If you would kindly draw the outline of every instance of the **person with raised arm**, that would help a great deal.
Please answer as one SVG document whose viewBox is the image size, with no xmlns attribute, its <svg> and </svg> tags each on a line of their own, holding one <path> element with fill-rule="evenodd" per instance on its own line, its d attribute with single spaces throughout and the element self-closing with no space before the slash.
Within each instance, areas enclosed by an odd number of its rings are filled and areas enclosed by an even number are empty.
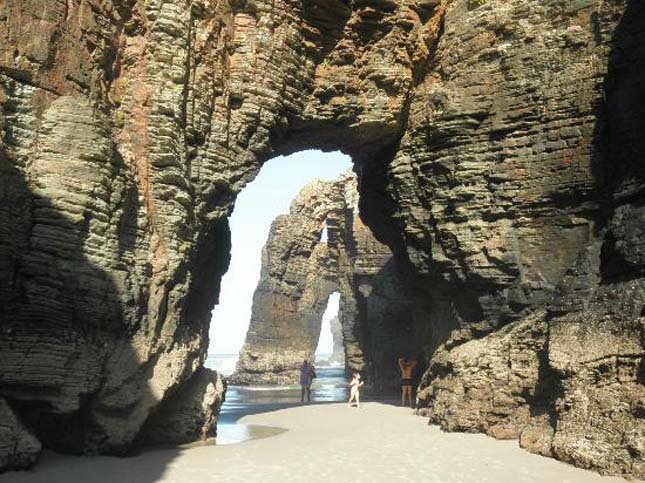
<svg viewBox="0 0 645 483">
<path fill-rule="evenodd" d="M 352 407 L 352 401 L 354 400 L 357 408 L 361 407 L 360 406 L 360 401 L 359 388 L 365 383 L 361 380 L 360 373 L 354 371 L 353 377 L 350 383 L 350 395 L 348 403 L 348 407 Z"/>
<path fill-rule="evenodd" d="M 405 407 L 405 401 L 407 397 L 411 408 L 412 406 L 412 373 L 414 368 L 417 364 L 417 361 L 413 359 L 409 359 L 406 357 L 399 357 L 398 362 L 401 374 L 401 386 L 402 390 L 401 397 L 401 405 Z"/>
</svg>

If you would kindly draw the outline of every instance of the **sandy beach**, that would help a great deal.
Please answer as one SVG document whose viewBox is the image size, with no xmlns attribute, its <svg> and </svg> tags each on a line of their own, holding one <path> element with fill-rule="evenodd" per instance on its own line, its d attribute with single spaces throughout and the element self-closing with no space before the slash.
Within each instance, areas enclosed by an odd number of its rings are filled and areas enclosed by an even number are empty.
<svg viewBox="0 0 645 483">
<path fill-rule="evenodd" d="M 140 483 L 266 482 L 492 482 L 607 483 L 627 480 L 602 476 L 554 460 L 530 454 L 520 449 L 515 441 L 498 441 L 483 435 L 444 433 L 436 427 L 428 426 L 425 419 L 413 415 L 410 409 L 379 402 L 362 403 L 360 409 L 349 409 L 344 403 L 316 403 L 273 410 L 267 407 L 239 418 L 237 430 L 244 432 L 248 425 L 263 437 L 235 444 L 209 445 L 178 449 L 149 450 L 137 456 L 127 458 L 105 457 L 74 457 L 45 452 L 34 470 L 22 473 L 8 473 L 0 476 L 0 483 L 70 483 L 74 482 L 107 483 Z M 265 427 L 283 429 L 276 432 Z"/>
</svg>

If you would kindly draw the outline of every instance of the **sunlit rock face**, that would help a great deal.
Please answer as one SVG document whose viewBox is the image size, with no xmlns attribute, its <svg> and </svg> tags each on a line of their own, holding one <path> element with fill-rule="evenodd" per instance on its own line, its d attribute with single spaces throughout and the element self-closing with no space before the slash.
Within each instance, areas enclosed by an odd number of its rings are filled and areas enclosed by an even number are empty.
<svg viewBox="0 0 645 483">
<path fill-rule="evenodd" d="M 272 224 L 267 242 L 263 249 L 261 276 L 253 297 L 252 314 L 249 328 L 232 381 L 239 383 L 298 383 L 298 367 L 306 359 L 311 361 L 318 343 L 321 327 L 321 319 L 331 294 L 337 291 L 341 293 L 339 316 L 344 319 L 348 310 L 353 315 L 355 303 L 351 287 L 351 257 L 346 243 L 353 238 L 353 227 L 357 197 L 355 176 L 349 175 L 335 182 L 316 181 L 304 187 L 292 203 L 289 214 L 278 216 Z M 343 333 L 348 356 L 352 364 L 363 365 L 363 355 L 360 351 L 355 330 L 347 326 Z M 321 234 L 326 227 L 328 240 L 322 241 Z"/>
<path fill-rule="evenodd" d="M 315 181 L 303 188 L 292 204 L 289 214 L 281 215 L 274 220 L 263 252 L 261 277 L 254 295 L 250 325 L 235 373 L 230 379 L 235 383 L 296 384 L 299 380 L 299 367 L 305 359 L 312 362 L 319 339 L 322 317 L 331 293 L 340 292 L 339 320 L 347 370 L 361 370 L 369 383 L 380 385 L 395 383 L 396 352 L 403 344 L 411 350 L 421 347 L 411 330 L 399 338 L 383 331 L 389 327 L 409 327 L 408 315 L 414 302 L 406 293 L 398 275 L 387 270 L 388 264 L 392 262 L 392 254 L 388 247 L 377 241 L 358 215 L 358 195 L 355 176 L 347 174 L 334 181 Z M 378 374 L 379 381 L 371 381 L 369 376 Z M 385 278 L 390 291 L 382 290 Z M 325 240 L 321 235 L 325 229 L 328 233 Z"/>
<path fill-rule="evenodd" d="M 337 314 L 330 321 L 330 328 L 332 335 L 332 352 L 327 361 L 328 362 L 334 364 L 344 364 L 345 358 L 344 341 L 342 331 L 342 325 Z"/>
<path fill-rule="evenodd" d="M 636 66 L 644 60 L 644 8 L 632 1 L 612 4 L 521 2 L 491 2 L 466 14 L 456 6 L 448 12 L 436 59 L 441 66 L 425 80 L 429 94 L 418 101 L 431 104 L 429 122 L 419 121 L 426 137 L 410 136 L 408 151 L 415 160 L 401 177 L 429 173 L 427 184 L 415 184 L 415 196 L 406 200 L 396 193 L 399 206 L 409 202 L 415 216 L 402 218 L 407 239 L 400 245 L 418 272 L 435 273 L 474 294 L 482 323 L 468 324 L 435 353 L 421 387 L 421 410 L 448 430 L 485 431 L 496 437 L 519 438 L 522 447 L 603 472 L 644 476 L 643 447 L 645 432 L 642 407 L 645 400 L 642 237 L 643 217 L 643 139 L 637 132 L 645 121 L 644 93 Z M 458 54 L 452 47 L 459 38 Z"/>
<path fill-rule="evenodd" d="M 519 424 L 527 410 L 547 406 L 549 430 L 520 438 L 526 447 L 602 471 L 642 476 L 643 313 L 642 308 L 644 187 L 643 7 L 638 0 L 595 1 L 409 0 L 216 1 L 210 0 L 46 1 L 28 0 L 0 3 L 0 395 L 10 404 L 0 425 L 37 438 L 47 447 L 76 452 L 126 452 L 151 413 L 199 370 L 205 358 L 209 317 L 229 255 L 228 215 L 236 195 L 269 157 L 305 148 L 344 149 L 355 161 L 362 219 L 395 256 L 387 269 L 399 274 L 417 301 L 408 318 L 426 355 L 430 356 L 458 329 L 471 333 L 441 347 L 440 365 L 471 335 L 493 347 L 515 347 L 513 339 L 538 362 L 539 402 L 527 392 L 507 404 L 508 424 Z M 428 411 L 464 411 L 458 400 L 427 398 Z M 423 388 L 436 395 L 443 372 L 430 366 Z M 375 350 L 360 338 L 355 349 L 369 369 Z M 34 459 L 9 457 L 2 448 L 1 463 L 23 467 Z M 608 351 L 578 351 L 597 340 L 612 340 Z M 542 329 L 526 330 L 526 324 L 546 324 L 546 346 L 539 339 Z M 391 342 L 403 341 L 397 323 L 391 324 Z M 27 435 L 26 455 L 36 455 L 38 446 Z M 595 431 L 585 429 L 600 413 L 603 419 Z M 484 369 L 483 385 L 496 378 Z M 539 310 L 546 310 L 543 323 L 534 319 Z M 468 382 L 455 372 L 455 384 Z M 620 400 L 617 412 L 605 408 Z M 593 448 L 614 454 L 609 460 Z"/>
</svg>

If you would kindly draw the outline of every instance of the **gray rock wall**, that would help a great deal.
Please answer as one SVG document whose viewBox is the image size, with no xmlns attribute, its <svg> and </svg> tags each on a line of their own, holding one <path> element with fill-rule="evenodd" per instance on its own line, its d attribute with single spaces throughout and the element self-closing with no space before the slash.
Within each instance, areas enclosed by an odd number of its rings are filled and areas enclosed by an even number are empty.
<svg viewBox="0 0 645 483">
<path fill-rule="evenodd" d="M 202 367 L 207 347 L 207 329 L 229 254 L 227 218 L 236 195 L 269 157 L 305 148 L 343 149 L 354 157 L 362 220 L 394 252 L 396 272 L 416 301 L 408 328 L 419 333 L 428 357 L 458 329 L 475 330 L 479 336 L 523 320 L 552 303 L 547 321 L 580 317 L 600 294 L 633 282 L 638 293 L 643 275 L 642 229 L 643 205 L 643 7 L 639 1 L 488 0 L 479 6 L 466 0 L 430 1 L 314 0 L 303 5 L 284 0 L 230 1 L 193 0 L 61 1 L 24 0 L 0 3 L 0 356 L 0 391 L 17 419 L 48 447 L 77 452 L 125 452 L 152 411 Z M 629 394 L 642 385 L 643 342 L 632 329 L 643 309 L 636 306 L 603 324 L 577 322 L 585 330 L 555 331 L 575 345 L 610 332 L 620 335 L 617 354 L 639 367 L 633 378 L 616 382 Z M 590 441 L 615 449 L 622 459 L 606 463 L 599 455 L 565 449 L 552 451 L 556 457 L 607 471 L 639 474 L 639 450 L 621 432 L 589 435 Z M 571 394 L 609 391 L 600 381 L 588 385 L 590 362 L 579 356 L 566 363 L 578 367 L 580 375 L 563 377 L 558 358 L 548 364 Z M 581 420 L 554 413 L 561 441 L 580 433 Z M 347 357 L 369 365 L 375 347 L 359 337 Z M 620 413 L 638 430 L 643 421 L 638 408 Z M 343 309 L 355 314 L 370 309 L 354 299 Z M 387 332 L 395 345 L 404 339 L 395 323 Z M 380 293 L 387 296 L 388 277 L 384 277 Z M 511 412 L 526 410 L 520 400 Z"/>
<path fill-rule="evenodd" d="M 166 398 L 149 418 L 141 429 L 137 437 L 137 443 L 144 445 L 158 444 L 162 445 L 175 444 L 183 444 L 205 439 L 216 436 L 216 424 L 226 388 L 222 376 L 214 371 L 202 367 L 187 381 L 174 390 L 170 396 Z"/>
<path fill-rule="evenodd" d="M 38 457 L 42 447 L 40 442 L 24 425 L 17 417 L 5 399 L 3 397 L 0 401 L 0 467 L 5 468 L 28 468 L 34 464 Z"/>
<path fill-rule="evenodd" d="M 487 60 L 476 65 L 504 74 L 505 81 L 494 86 L 466 85 L 440 102 L 440 116 L 455 98 L 468 101 L 469 108 L 436 124 L 437 135 L 444 125 L 467 143 L 460 146 L 460 155 L 466 160 L 479 135 L 489 135 L 485 153 L 471 155 L 481 165 L 487 156 L 494 160 L 494 171 L 461 169 L 450 180 L 453 189 L 470 184 L 467 197 L 454 205 L 458 210 L 436 209 L 436 192 L 432 241 L 441 253 L 432 256 L 465 285 L 486 293 L 477 296 L 485 324 L 480 330 L 477 324 L 449 341 L 436 352 L 421 387 L 421 411 L 449 430 L 484 431 L 496 437 L 519 437 L 522 447 L 603 472 L 644 477 L 642 441 L 645 433 L 641 410 L 645 377 L 642 366 L 645 347 L 643 340 L 642 266 L 639 257 L 643 176 L 636 164 L 642 159 L 642 141 L 634 134 L 645 118 L 640 108 L 644 92 L 635 86 L 635 68 L 642 56 L 643 8 L 632 2 L 570 7 L 553 2 L 534 6 L 558 24 L 537 36 L 523 37 L 532 27 L 513 14 L 528 19 L 525 5 L 480 7 L 471 14 L 482 28 L 474 30 L 476 39 L 488 28 L 505 38 L 504 49 L 478 51 Z M 491 328 L 546 305 L 547 313 L 536 312 L 496 332 Z M 480 201 L 488 198 L 484 211 L 468 212 L 468 207 Z M 512 114 L 511 104 L 519 109 L 544 108 L 543 112 Z M 434 149 L 436 169 L 450 160 Z M 502 233 L 510 234 L 497 253 L 495 238 Z M 446 255 L 442 240 L 449 240 L 450 250 L 465 251 Z M 469 81 L 463 77 L 450 81 L 458 85 Z M 419 265 L 420 258 L 411 254 L 411 262 Z M 522 91 L 534 100 L 521 100 Z M 448 63 L 465 59 L 445 58 Z M 451 38 L 448 28 L 442 40 Z M 551 46 L 548 51 L 528 53 Z M 517 88 L 516 80 L 529 90 Z M 510 231 L 497 229 L 508 224 Z"/>
</svg>

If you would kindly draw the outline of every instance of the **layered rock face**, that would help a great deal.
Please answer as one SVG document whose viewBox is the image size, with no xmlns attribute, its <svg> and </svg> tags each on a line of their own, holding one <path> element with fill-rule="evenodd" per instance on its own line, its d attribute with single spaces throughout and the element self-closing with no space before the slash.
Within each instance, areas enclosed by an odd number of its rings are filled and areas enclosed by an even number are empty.
<svg viewBox="0 0 645 483">
<path fill-rule="evenodd" d="M 42 448 L 40 441 L 32 434 L 16 416 L 5 399 L 0 399 L 0 468 L 19 468 L 31 466 L 37 458 Z"/>
<path fill-rule="evenodd" d="M 48 447 L 75 452 L 126 452 L 149 415 L 202 366 L 207 348 L 207 330 L 222 274 L 227 268 L 230 244 L 226 218 L 237 193 L 257 172 L 263 161 L 277 152 L 337 143 L 372 152 L 395 139 L 403 122 L 403 108 L 410 83 L 411 54 L 391 56 L 397 45 L 417 42 L 418 31 L 409 32 L 419 16 L 405 19 L 396 5 L 352 7 L 345 1 L 296 3 L 287 1 L 238 2 L 201 0 L 55 1 L 32 0 L 0 4 L 0 95 L 1 113 L 0 188 L 0 297 L 2 321 L 0 336 L 0 386 L 13 411 Z M 350 104 L 332 93 L 344 86 L 350 88 Z M 328 54 L 336 48 L 340 68 L 331 70 Z"/>
<path fill-rule="evenodd" d="M 642 280 L 618 283 L 596 289 L 582 311 L 559 316 L 541 311 L 492 333 L 486 330 L 481 334 L 476 326 L 459 331 L 435 353 L 418 395 L 422 414 L 429 416 L 431 421 L 450 431 L 484 432 L 497 438 L 510 439 L 519 438 L 521 447 L 536 453 L 557 458 L 604 473 L 643 476 L 645 429 L 643 422 L 643 402 L 645 398 L 642 361 L 644 322 L 641 316 L 645 290 Z"/>
<path fill-rule="evenodd" d="M 330 327 L 332 334 L 333 343 L 332 352 L 327 361 L 327 362 L 337 364 L 344 364 L 345 358 L 344 342 L 342 332 L 342 325 L 338 316 L 334 316 L 330 321 Z"/>
<path fill-rule="evenodd" d="M 160 405 L 158 409 L 147 420 L 138 435 L 138 441 L 145 445 L 154 444 L 183 444 L 216 436 L 216 425 L 225 390 L 225 382 L 220 374 L 202 367 L 187 381 L 174 390 Z"/>
<path fill-rule="evenodd" d="M 427 80 L 433 104 L 430 126 L 422 122 L 430 155 L 410 168 L 430 172 L 428 189 L 416 190 L 419 202 L 427 198 L 429 210 L 416 210 L 427 218 L 411 223 L 407 218 L 405 232 L 417 242 L 405 242 L 407 258 L 422 272 L 437 273 L 473 294 L 482 320 L 457 333 L 434 355 L 420 395 L 423 412 L 448 430 L 485 431 L 497 437 L 519 437 L 524 448 L 608 473 L 644 476 L 643 445 L 645 438 L 642 405 L 645 395 L 643 365 L 643 299 L 641 247 L 643 184 L 641 161 L 643 143 L 634 132 L 644 119 L 640 109 L 618 105 L 643 101 L 643 88 L 636 86 L 635 66 L 643 56 L 642 40 L 645 21 L 642 5 L 596 4 L 593 9 L 570 5 L 562 10 L 546 4 L 504 6 L 491 3 L 468 14 L 472 23 L 451 27 L 449 11 L 437 58 L 442 68 Z M 494 33 L 500 42 L 471 56 L 441 56 L 442 43 L 460 38 L 460 51 L 474 49 Z M 534 31 L 530 19 L 552 22 L 547 30 Z M 428 240 L 431 253 L 410 247 Z M 463 68 L 468 63 L 478 67 L 470 76 Z M 520 318 L 497 332 L 494 328 Z M 547 312 L 533 312 L 543 306 Z"/>
<path fill-rule="evenodd" d="M 280 215 L 273 223 L 263 252 L 261 277 L 254 295 L 250 325 L 232 381 L 241 384 L 256 383 L 293 384 L 299 381 L 299 367 L 305 359 L 312 361 L 319 340 L 322 316 L 332 293 L 340 292 L 339 327 L 348 370 L 366 371 L 374 380 L 367 383 L 382 385 L 394 382 L 391 368 L 396 368 L 397 348 L 406 343 L 409 351 L 420 350 L 411 333 L 404 337 L 395 337 L 385 331 L 389 327 L 381 321 L 387 320 L 390 326 L 408 327 L 407 317 L 414 302 L 406 293 L 397 275 L 387 272 L 389 293 L 382 288 L 383 271 L 392 260 L 392 254 L 388 247 L 378 242 L 358 217 L 358 196 L 355 176 L 349 174 L 330 182 L 317 181 L 305 186 L 293 202 L 288 215 Z M 325 229 L 328 233 L 325 240 L 321 235 Z"/>
<path fill-rule="evenodd" d="M 354 304 L 350 276 L 352 261 L 347 249 L 347 242 L 351 237 L 357 195 L 354 176 L 349 176 L 336 182 L 314 182 L 304 187 L 292 203 L 289 215 L 279 215 L 272 224 L 267 242 L 263 249 L 261 276 L 253 297 L 252 314 L 248 332 L 232 380 L 238 383 L 268 383 L 289 384 L 298 382 L 298 367 L 305 359 L 312 360 L 320 336 L 321 320 L 331 294 L 341 292 L 339 316 L 343 319 Z M 361 366 L 365 363 L 357 341 L 357 334 L 348 327 L 343 333 L 348 357 L 353 363 Z M 327 241 L 321 241 L 322 231 L 327 229 Z"/>
<path fill-rule="evenodd" d="M 229 253 L 228 215 L 236 195 L 269 157 L 305 148 L 344 149 L 355 161 L 362 219 L 394 255 L 369 286 L 387 296 L 395 272 L 416 302 L 405 319 L 410 331 L 384 317 L 360 317 L 397 345 L 416 330 L 423 350 L 437 362 L 427 373 L 424 400 L 436 420 L 449 422 L 448 412 L 472 412 L 439 386 L 470 387 L 469 374 L 477 373 L 483 389 L 500 380 L 514 381 L 502 412 L 482 411 L 471 428 L 501 435 L 521 434 L 524 445 L 580 465 L 615 473 L 642 475 L 643 292 L 643 123 L 644 6 L 638 0 L 594 1 L 349 0 L 273 1 L 157 0 L 10 0 L 0 4 L 0 393 L 7 403 L 0 427 L 63 451 L 126 452 L 150 415 L 201 369 L 207 348 L 207 328 Z M 376 373 L 379 344 L 357 336 L 355 350 L 346 356 Z M 20 467 L 32 461 L 39 445 L 21 436 L 25 455 L 16 457 L 2 447 L 2 463 Z M 504 352 L 492 366 L 524 365 L 527 369 L 496 372 L 478 366 L 476 353 Z M 358 313 L 375 309 L 369 299 L 350 308 Z M 481 408 L 496 407 L 482 388 Z M 538 385 L 524 391 L 523 372 Z M 538 429 L 518 431 L 525 422 Z"/>
</svg>

